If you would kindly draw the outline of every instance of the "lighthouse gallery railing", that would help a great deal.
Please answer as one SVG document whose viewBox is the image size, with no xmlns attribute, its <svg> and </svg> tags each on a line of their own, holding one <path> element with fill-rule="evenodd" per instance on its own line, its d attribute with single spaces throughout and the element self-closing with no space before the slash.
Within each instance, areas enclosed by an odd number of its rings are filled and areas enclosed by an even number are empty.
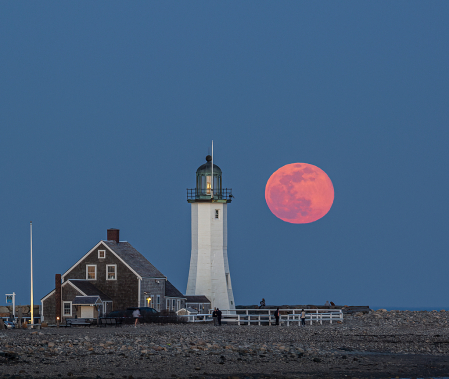
<svg viewBox="0 0 449 379">
<path fill-rule="evenodd" d="M 187 189 L 187 200 L 207 199 L 211 198 L 211 192 L 213 192 L 209 189 L 198 189 L 194 188 L 196 189 Z M 213 189 L 214 199 L 223 200 L 231 200 L 233 196 L 232 193 L 232 189 L 224 188 L 226 189 Z"/>
</svg>

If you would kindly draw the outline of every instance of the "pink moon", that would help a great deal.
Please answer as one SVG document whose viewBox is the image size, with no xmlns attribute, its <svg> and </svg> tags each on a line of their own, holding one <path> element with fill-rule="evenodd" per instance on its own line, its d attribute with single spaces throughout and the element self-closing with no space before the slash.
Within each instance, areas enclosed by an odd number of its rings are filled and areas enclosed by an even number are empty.
<svg viewBox="0 0 449 379">
<path fill-rule="evenodd" d="M 272 174 L 267 182 L 265 190 L 265 197 L 268 207 L 275 216 L 286 222 L 298 224 L 314 222 L 327 214 L 332 206 L 334 199 L 334 187 L 328 175 L 318 167 L 307 163 L 291 163 L 280 168 Z"/>
</svg>

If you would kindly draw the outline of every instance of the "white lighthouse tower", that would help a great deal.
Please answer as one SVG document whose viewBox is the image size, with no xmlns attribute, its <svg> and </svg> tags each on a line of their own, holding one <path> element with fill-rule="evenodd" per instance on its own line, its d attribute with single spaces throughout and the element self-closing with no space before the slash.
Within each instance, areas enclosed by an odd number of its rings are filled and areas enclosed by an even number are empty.
<svg viewBox="0 0 449 379">
<path fill-rule="evenodd" d="M 196 188 L 187 190 L 187 199 L 191 206 L 191 258 L 186 296 L 205 295 L 211 302 L 212 308 L 217 307 L 224 310 L 229 309 L 235 309 L 227 252 L 227 206 L 232 200 L 232 189 L 222 189 L 222 171 L 218 166 L 213 164 L 213 156 L 207 155 L 205 164 L 199 167 L 196 173 Z"/>
</svg>

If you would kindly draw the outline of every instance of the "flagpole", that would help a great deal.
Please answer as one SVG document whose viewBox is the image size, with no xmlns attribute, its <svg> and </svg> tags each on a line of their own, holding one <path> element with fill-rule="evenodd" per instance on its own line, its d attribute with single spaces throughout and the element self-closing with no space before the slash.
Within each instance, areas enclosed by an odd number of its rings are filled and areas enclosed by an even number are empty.
<svg viewBox="0 0 449 379">
<path fill-rule="evenodd" d="M 31 320 L 31 324 L 34 325 L 34 312 L 33 293 L 33 267 L 32 248 L 32 222 L 30 222 L 30 252 L 31 272 L 31 295 L 30 304 Z"/>
<path fill-rule="evenodd" d="M 212 141 L 212 151 L 211 149 L 212 155 L 212 170 L 211 174 L 212 172 L 211 181 L 211 197 L 213 200 L 214 194 L 214 185 L 213 168 L 214 164 L 213 163 L 213 139 Z"/>
</svg>

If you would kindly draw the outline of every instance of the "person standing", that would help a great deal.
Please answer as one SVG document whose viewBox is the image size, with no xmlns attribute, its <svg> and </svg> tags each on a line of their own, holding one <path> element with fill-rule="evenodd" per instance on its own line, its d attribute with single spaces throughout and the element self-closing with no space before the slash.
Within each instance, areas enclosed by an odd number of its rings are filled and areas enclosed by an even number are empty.
<svg viewBox="0 0 449 379">
<path fill-rule="evenodd" d="M 304 326 L 305 326 L 305 323 L 306 313 L 304 309 L 302 309 L 301 312 L 301 325 Z"/>
<path fill-rule="evenodd" d="M 220 311 L 218 307 L 217 309 L 217 315 L 218 325 L 221 325 L 222 314 L 221 309 Z"/>
<path fill-rule="evenodd" d="M 276 325 L 279 325 L 280 314 L 280 310 L 278 306 L 274 314 L 276 322 Z"/>
<path fill-rule="evenodd" d="M 137 327 L 138 319 L 140 316 L 140 311 L 138 308 L 134 310 L 132 314 L 135 320 L 135 328 Z"/>
<path fill-rule="evenodd" d="M 214 326 L 217 326 L 218 324 L 218 316 L 217 309 L 215 306 L 213 313 L 212 312 L 213 322 Z"/>
</svg>

